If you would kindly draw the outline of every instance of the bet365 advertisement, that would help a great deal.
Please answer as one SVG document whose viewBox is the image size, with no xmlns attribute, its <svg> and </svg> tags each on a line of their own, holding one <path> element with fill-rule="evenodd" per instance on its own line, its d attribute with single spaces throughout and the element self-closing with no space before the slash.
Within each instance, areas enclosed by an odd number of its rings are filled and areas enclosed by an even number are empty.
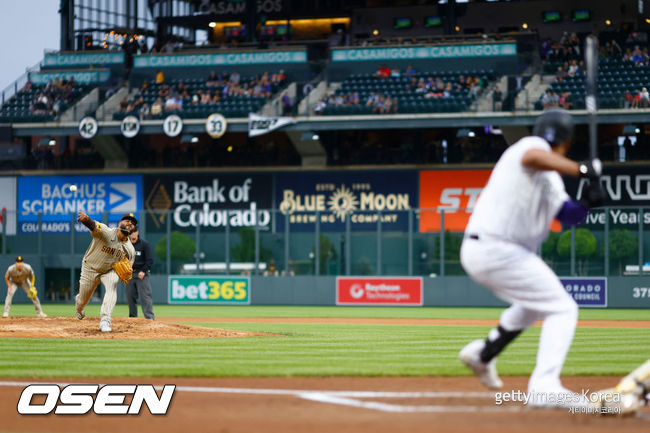
<svg viewBox="0 0 650 433">
<path fill-rule="evenodd" d="M 170 276 L 168 280 L 168 300 L 170 304 L 212 304 L 217 305 L 221 304 L 242 305 L 246 305 L 250 304 L 250 278 L 246 277 L 228 277 L 208 275 L 200 276 Z"/>
</svg>

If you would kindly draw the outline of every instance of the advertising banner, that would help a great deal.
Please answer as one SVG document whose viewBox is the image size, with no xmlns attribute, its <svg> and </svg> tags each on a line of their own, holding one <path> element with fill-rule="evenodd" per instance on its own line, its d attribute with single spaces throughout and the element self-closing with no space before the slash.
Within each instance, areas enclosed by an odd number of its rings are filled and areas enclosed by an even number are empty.
<svg viewBox="0 0 650 433">
<path fill-rule="evenodd" d="M 168 279 L 168 302 L 171 304 L 209 304 L 220 305 L 224 304 L 233 305 L 246 305 L 250 304 L 250 297 L 251 289 L 249 277 L 226 277 L 209 275 L 195 276 L 177 276 L 171 275 Z"/>
<path fill-rule="evenodd" d="M 165 55 L 152 55 L 136 56 L 134 59 L 134 68 L 155 68 L 188 67 L 228 66 L 243 65 L 272 64 L 307 63 L 307 50 L 293 50 L 291 51 L 265 51 L 245 52 L 222 54 L 187 54 Z"/>
<path fill-rule="evenodd" d="M 4 211 L 6 214 L 7 222 L 1 220 L 3 214 L 0 214 L 0 223 L 6 224 L 6 235 L 16 235 L 16 177 L 0 177 L 0 211 Z"/>
<path fill-rule="evenodd" d="M 320 231 L 344 231 L 348 215 L 352 230 L 375 230 L 380 217 L 383 230 L 408 230 L 408 211 L 418 206 L 417 171 L 361 171 L 352 172 L 279 173 L 276 177 L 276 204 L 282 215 L 287 215 L 291 231 L 313 231 L 317 212 L 319 213 Z M 277 225 L 279 232 L 284 230 L 285 218 L 278 218 Z"/>
<path fill-rule="evenodd" d="M 605 209 L 595 209 L 589 213 L 586 223 L 588 227 L 599 229 L 604 227 L 606 218 L 609 218 L 610 228 L 618 228 L 636 230 L 640 220 L 645 225 L 650 225 L 650 208 L 639 213 L 638 207 L 650 206 L 650 166 L 626 165 L 624 166 L 605 166 L 601 181 L 609 199 L 605 203 L 608 208 L 606 216 Z M 570 196 L 580 199 L 587 182 L 586 179 L 567 178 L 565 180 L 567 191 Z"/>
<path fill-rule="evenodd" d="M 607 307 L 607 278 L 603 277 L 559 277 L 565 289 L 581 307 Z"/>
<path fill-rule="evenodd" d="M 454 232 L 461 232 L 465 229 L 473 207 L 482 189 L 486 185 L 491 172 L 488 168 L 478 170 L 448 170 L 420 171 L 420 202 L 419 206 L 422 210 L 420 216 L 420 232 L 440 231 L 441 227 L 441 221 L 440 210 L 444 210 L 444 229 Z"/>
<path fill-rule="evenodd" d="M 102 221 L 104 213 L 108 213 L 109 223 L 117 223 L 122 215 L 127 212 L 137 212 L 141 209 L 142 197 L 142 178 L 138 176 L 117 176 L 108 175 L 104 176 L 28 176 L 18 178 L 18 225 L 19 233 L 38 233 L 38 214 L 42 213 L 42 233 L 69 233 L 72 215 L 82 210 L 95 220 Z M 76 223 L 76 231 L 88 230 L 81 224 Z M 69 189 L 72 184 L 78 187 L 74 192 Z"/>
<path fill-rule="evenodd" d="M 32 72 L 29 73 L 29 79 L 36 85 L 46 85 L 50 80 L 63 79 L 69 80 L 73 78 L 76 83 L 81 84 L 94 84 L 106 82 L 110 77 L 110 71 L 106 70 L 94 70 L 92 71 L 81 71 L 59 72 L 44 72 L 40 73 Z"/>
<path fill-rule="evenodd" d="M 150 212 L 148 216 L 147 227 L 152 230 L 165 229 L 167 212 L 171 210 L 173 230 L 194 230 L 196 226 L 223 229 L 227 224 L 231 227 L 257 226 L 266 227 L 271 226 L 272 190 L 272 176 L 265 174 L 222 174 L 218 175 L 210 174 L 164 174 L 148 175 L 144 177 L 145 200 L 144 205 L 145 209 Z"/>
<path fill-rule="evenodd" d="M 125 60 L 125 56 L 124 52 L 100 52 L 96 53 L 88 53 L 46 54 L 44 58 L 44 66 L 48 68 L 60 68 L 74 66 L 88 66 L 92 65 L 96 67 L 102 67 L 102 65 L 116 65 L 123 64 Z"/>
<path fill-rule="evenodd" d="M 331 50 L 331 61 L 336 62 L 365 61 L 400 60 L 417 60 L 438 59 L 490 57 L 501 56 L 515 56 L 517 53 L 517 47 L 516 43 L 493 43 L 491 44 L 464 44 L 454 45 L 410 47 L 409 46 L 397 47 L 373 48 L 338 49 Z"/>
<path fill-rule="evenodd" d="M 337 277 L 336 284 L 336 305 L 372 305 L 395 306 L 421 306 L 423 303 L 423 283 L 421 277 Z"/>
</svg>

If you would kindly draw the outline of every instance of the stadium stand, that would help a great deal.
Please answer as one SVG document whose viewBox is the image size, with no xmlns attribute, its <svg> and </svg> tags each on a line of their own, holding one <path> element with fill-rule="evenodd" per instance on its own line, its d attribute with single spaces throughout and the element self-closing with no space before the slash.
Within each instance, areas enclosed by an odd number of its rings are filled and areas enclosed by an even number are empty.
<svg viewBox="0 0 650 433">
<path fill-rule="evenodd" d="M 0 122 L 27 122 L 54 121 L 60 114 L 73 105 L 94 87 L 88 85 L 76 83 L 73 78 L 69 80 L 63 79 L 52 80 L 46 85 L 34 85 L 30 81 L 16 94 L 3 104 L 0 110 Z"/>
<path fill-rule="evenodd" d="M 212 73 L 207 80 L 198 78 L 184 80 L 178 79 L 173 79 L 168 82 L 144 81 L 138 93 L 131 101 L 123 100 L 119 110 L 115 112 L 113 116 L 114 120 L 120 120 L 130 114 L 135 114 L 142 118 L 153 119 L 161 119 L 172 113 L 177 114 L 184 118 L 199 118 L 206 117 L 213 113 L 218 112 L 227 117 L 246 117 L 251 112 L 257 112 L 275 94 L 285 86 L 287 80 L 285 74 L 281 71 L 273 74 L 267 72 L 251 77 L 241 77 L 235 71 L 231 74 L 220 74 Z"/>
<path fill-rule="evenodd" d="M 402 74 L 393 70 L 390 75 L 384 76 L 379 72 L 372 74 L 353 74 L 343 82 L 340 88 L 332 95 L 322 100 L 315 109 L 315 114 L 330 115 L 379 114 L 441 112 L 465 112 L 471 104 L 495 78 L 494 70 L 435 71 L 407 73 Z"/>
</svg>

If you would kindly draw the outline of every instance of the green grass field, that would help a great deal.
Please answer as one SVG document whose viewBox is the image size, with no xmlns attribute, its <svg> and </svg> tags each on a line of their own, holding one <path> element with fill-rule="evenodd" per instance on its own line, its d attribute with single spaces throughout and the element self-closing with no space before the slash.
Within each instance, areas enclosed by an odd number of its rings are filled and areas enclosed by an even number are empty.
<svg viewBox="0 0 650 433">
<path fill-rule="evenodd" d="M 489 327 L 470 326 L 307 324 L 244 322 L 228 322 L 231 317 L 344 317 L 419 318 L 498 318 L 502 309 L 436 308 L 300 307 L 250 306 L 242 307 L 172 306 L 154 306 L 157 317 L 218 317 L 224 320 L 217 322 L 191 322 L 192 325 L 277 334 L 282 336 L 213 339 L 141 340 L 84 340 L 0 338 L 0 377 L 144 377 L 167 376 L 185 377 L 270 376 L 469 376 L 470 372 L 456 359 L 459 349 L 470 340 L 485 337 Z M 650 357 L 650 328 L 578 328 L 563 373 L 567 375 L 623 375 Z M 529 375 L 533 369 L 540 328 L 532 328 L 521 335 L 499 358 L 499 370 L 502 375 Z M 608 310 L 582 309 L 580 319 L 605 320 L 650 320 L 650 310 Z M 45 305 L 45 311 L 51 316 L 72 316 L 73 305 Z M 32 316 L 34 312 L 32 305 L 14 305 L 12 315 Z M 87 307 L 88 316 L 96 316 L 100 313 L 98 304 Z M 127 306 L 119 305 L 114 316 L 127 316 Z"/>
</svg>

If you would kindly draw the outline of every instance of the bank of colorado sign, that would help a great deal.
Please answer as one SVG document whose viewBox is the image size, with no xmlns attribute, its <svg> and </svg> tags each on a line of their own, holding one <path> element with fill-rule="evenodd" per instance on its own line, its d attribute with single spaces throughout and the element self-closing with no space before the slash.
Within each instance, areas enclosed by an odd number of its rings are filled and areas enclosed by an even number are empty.
<svg viewBox="0 0 650 433">
<path fill-rule="evenodd" d="M 422 278 L 418 277 L 337 277 L 336 284 L 336 305 L 372 305 L 395 306 L 423 306 L 423 285 Z"/>
<path fill-rule="evenodd" d="M 259 226 L 266 227 L 271 224 L 271 206 L 272 186 L 271 175 L 164 175 L 145 177 L 145 208 L 151 212 L 147 215 L 158 229 L 165 226 L 164 216 L 170 210 L 174 229 L 193 229 L 197 226 L 208 228 L 223 228 L 227 225 L 234 228 Z"/>
</svg>

